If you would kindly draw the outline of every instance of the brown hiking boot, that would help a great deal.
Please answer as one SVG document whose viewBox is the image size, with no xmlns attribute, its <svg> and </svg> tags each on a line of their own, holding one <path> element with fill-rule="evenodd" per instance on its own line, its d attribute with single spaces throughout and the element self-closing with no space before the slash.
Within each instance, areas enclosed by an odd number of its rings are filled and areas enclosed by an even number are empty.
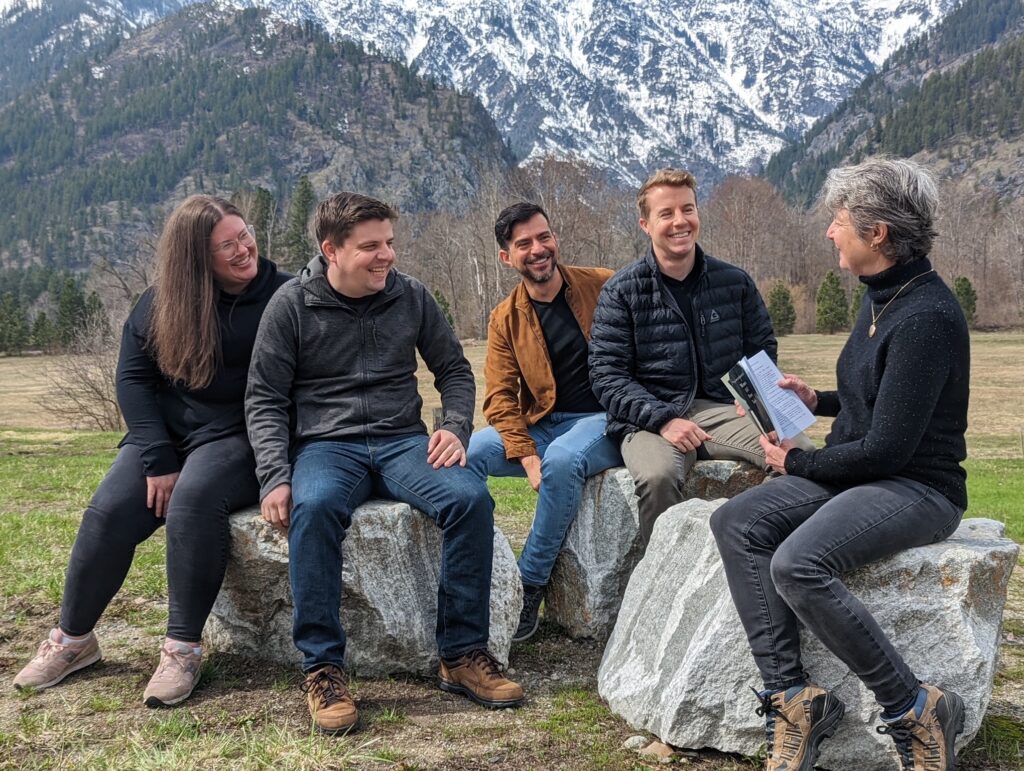
<svg viewBox="0 0 1024 771">
<path fill-rule="evenodd" d="M 845 711 L 845 705 L 830 692 L 813 685 L 792 687 L 782 692 L 758 694 L 761 704 L 756 713 L 766 718 L 766 736 L 768 748 L 766 771 L 812 771 L 818 756 L 820 741 L 832 736 Z"/>
<path fill-rule="evenodd" d="M 62 644 L 63 634 L 59 628 L 54 628 L 40 646 L 35 656 L 15 677 L 13 683 L 16 689 L 32 688 L 41 689 L 55 685 L 72 673 L 101 660 L 101 653 L 96 636 L 92 632 L 80 641 L 66 644 Z"/>
<path fill-rule="evenodd" d="M 352 728 L 358 720 L 358 711 L 347 687 L 344 672 L 337 666 L 328 664 L 308 673 L 304 682 L 299 688 L 307 695 L 307 702 L 311 716 L 317 729 L 326 733 L 344 732 Z"/>
<path fill-rule="evenodd" d="M 924 697 L 901 717 L 876 728 L 879 733 L 887 734 L 893 738 L 901 761 L 903 771 L 956 771 L 957 763 L 954 747 L 956 736 L 963 731 L 965 715 L 963 702 L 959 694 L 923 683 Z"/>
<path fill-rule="evenodd" d="M 467 696 L 471 700 L 488 708 L 506 708 L 520 705 L 524 698 L 523 690 L 519 685 L 503 676 L 503 668 L 495 658 L 485 649 L 477 649 L 451 662 L 441 660 L 439 675 L 439 685 L 442 690 Z"/>
</svg>

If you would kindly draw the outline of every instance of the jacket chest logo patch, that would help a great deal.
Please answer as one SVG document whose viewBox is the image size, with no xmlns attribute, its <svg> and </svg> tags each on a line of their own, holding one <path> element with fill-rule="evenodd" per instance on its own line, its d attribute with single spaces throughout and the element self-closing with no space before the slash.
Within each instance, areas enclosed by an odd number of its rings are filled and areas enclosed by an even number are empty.
<svg viewBox="0 0 1024 771">
<path fill-rule="evenodd" d="M 709 319 L 709 323 L 713 323 L 719 321 L 720 317 L 716 310 L 712 309 Z"/>
</svg>

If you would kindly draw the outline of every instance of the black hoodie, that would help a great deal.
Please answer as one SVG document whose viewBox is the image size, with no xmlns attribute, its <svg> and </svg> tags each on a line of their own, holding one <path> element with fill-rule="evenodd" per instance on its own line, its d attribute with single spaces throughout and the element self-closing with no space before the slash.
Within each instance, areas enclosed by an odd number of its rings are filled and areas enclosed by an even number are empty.
<svg viewBox="0 0 1024 771">
<path fill-rule="evenodd" d="M 156 476 L 179 471 L 184 457 L 203 444 L 245 431 L 243 402 L 253 345 L 263 312 L 274 291 L 292 277 L 267 260 L 260 257 L 257 276 L 239 296 L 220 291 L 217 303 L 220 326 L 222 355 L 213 379 L 205 388 L 194 390 L 167 378 L 158 368 L 149 343 L 149 321 L 154 293 L 153 286 L 145 291 L 124 324 L 116 380 L 118 401 L 128 427 L 128 433 L 120 444 L 135 444 L 141 451 L 145 476 Z"/>
</svg>

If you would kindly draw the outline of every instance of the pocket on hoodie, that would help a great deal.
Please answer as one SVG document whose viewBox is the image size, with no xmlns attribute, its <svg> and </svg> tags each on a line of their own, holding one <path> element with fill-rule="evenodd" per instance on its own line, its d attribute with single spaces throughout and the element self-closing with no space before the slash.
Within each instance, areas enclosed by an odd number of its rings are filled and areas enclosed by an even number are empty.
<svg viewBox="0 0 1024 771">
<path fill-rule="evenodd" d="M 375 371 L 386 373 L 406 370 L 411 365 L 415 370 L 416 362 L 415 337 L 410 335 L 407 330 L 394 329 L 392 324 L 382 323 L 376 318 L 370 318 L 369 323 L 369 338 L 370 354 L 368 358 L 370 368 Z"/>
</svg>

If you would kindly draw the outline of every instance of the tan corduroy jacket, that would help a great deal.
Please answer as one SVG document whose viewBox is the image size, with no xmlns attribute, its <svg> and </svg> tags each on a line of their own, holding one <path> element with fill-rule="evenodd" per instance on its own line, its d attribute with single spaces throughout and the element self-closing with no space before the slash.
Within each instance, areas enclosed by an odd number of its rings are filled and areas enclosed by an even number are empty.
<svg viewBox="0 0 1024 771">
<path fill-rule="evenodd" d="M 536 454 L 536 446 L 527 429 L 553 410 L 556 399 L 556 387 L 549 355 L 540 322 L 524 286 L 522 282 L 491 312 L 488 330 L 488 344 L 485 365 L 485 393 L 483 412 L 489 424 L 499 432 L 509 460 Z M 601 288 L 614 272 L 608 269 L 559 266 L 566 288 L 566 300 L 588 342 L 593 315 Z"/>
</svg>

